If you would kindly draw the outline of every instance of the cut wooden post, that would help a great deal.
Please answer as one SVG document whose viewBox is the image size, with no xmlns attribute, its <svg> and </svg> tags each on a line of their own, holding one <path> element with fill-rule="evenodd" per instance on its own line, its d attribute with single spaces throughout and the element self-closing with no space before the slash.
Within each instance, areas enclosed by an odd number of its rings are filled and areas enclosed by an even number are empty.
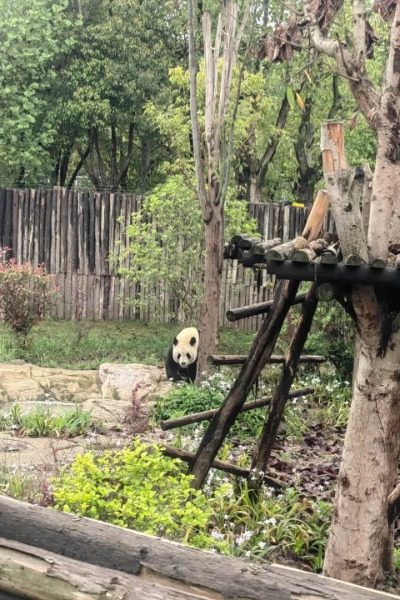
<svg viewBox="0 0 400 600">
<path fill-rule="evenodd" d="M 324 220 L 328 212 L 330 200 L 326 190 L 318 190 L 317 195 L 315 199 L 302 234 L 303 237 L 310 241 L 315 240 L 321 231 Z"/>
<path fill-rule="evenodd" d="M 195 413 L 172 419 L 160 421 L 160 425 L 161 429 L 166 430 L 177 428 L 187 425 L 212 419 L 219 409 L 212 409 Z M 240 413 L 245 412 L 266 406 L 270 403 L 272 397 L 268 396 L 260 400 L 246 403 L 241 408 Z M 289 393 L 289 398 L 296 397 L 301 397 L 309 394 L 313 392 L 313 388 L 300 388 L 302 389 L 294 390 Z"/>
<path fill-rule="evenodd" d="M 301 353 L 307 338 L 318 303 L 316 296 L 316 284 L 313 284 L 309 291 L 306 299 L 302 306 L 302 310 L 300 319 L 293 336 L 279 382 L 272 399 L 268 415 L 261 434 L 252 463 L 252 469 L 255 469 L 257 473 L 265 473 L 266 468 L 276 437 L 291 386 L 296 373 Z"/>
<path fill-rule="evenodd" d="M 290 259 L 294 262 L 307 263 L 311 262 L 315 259 L 316 255 L 315 251 L 313 249 L 309 248 L 302 248 L 304 249 L 299 249 L 292 252 Z"/>
<path fill-rule="evenodd" d="M 368 255 L 365 235 L 363 229 L 360 207 L 362 195 L 362 187 L 358 179 L 356 170 L 348 167 L 345 154 L 344 139 L 344 127 L 343 122 L 326 121 L 321 127 L 321 145 L 324 177 L 326 181 L 336 228 L 340 241 L 343 256 L 359 255 L 364 261 L 368 261 Z"/>
<path fill-rule="evenodd" d="M 305 248 L 307 246 L 307 242 L 305 238 L 300 236 L 283 244 L 274 247 L 267 251 L 266 255 L 266 259 L 269 260 L 282 261 L 290 257 L 293 251 Z"/>
</svg>

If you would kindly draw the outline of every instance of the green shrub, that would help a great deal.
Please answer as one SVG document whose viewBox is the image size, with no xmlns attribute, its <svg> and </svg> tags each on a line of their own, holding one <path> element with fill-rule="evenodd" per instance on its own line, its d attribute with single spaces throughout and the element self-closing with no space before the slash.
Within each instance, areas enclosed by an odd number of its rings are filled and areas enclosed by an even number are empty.
<svg viewBox="0 0 400 600">
<path fill-rule="evenodd" d="M 26 338 L 32 327 L 44 317 L 45 312 L 53 302 L 56 291 L 53 285 L 53 278 L 47 274 L 43 266 L 33 267 L 28 263 L 19 264 L 13 259 L 8 261 L 4 260 L 4 250 L 0 257 L 0 318 L 16 333 Z"/>
<path fill-rule="evenodd" d="M 164 456 L 156 445 L 149 446 L 137 440 L 132 447 L 115 452 L 106 452 L 100 456 L 89 453 L 77 456 L 71 466 L 62 473 L 59 479 L 54 482 L 54 495 L 57 509 L 110 522 L 119 526 L 132 528 L 146 533 L 191 543 L 203 547 L 212 546 L 213 539 L 205 533 L 212 511 L 204 494 L 191 488 L 192 477 L 182 473 L 182 462 Z"/>
</svg>

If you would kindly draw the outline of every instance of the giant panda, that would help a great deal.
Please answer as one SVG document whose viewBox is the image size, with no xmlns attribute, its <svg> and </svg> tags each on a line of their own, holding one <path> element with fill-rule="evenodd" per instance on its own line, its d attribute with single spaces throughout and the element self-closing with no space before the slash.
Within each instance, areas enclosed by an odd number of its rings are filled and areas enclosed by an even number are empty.
<svg viewBox="0 0 400 600">
<path fill-rule="evenodd" d="M 197 328 L 193 327 L 183 328 L 174 339 L 165 361 L 165 367 L 167 378 L 173 381 L 187 381 L 194 382 L 196 378 L 198 353 L 199 347 L 199 332 Z"/>
</svg>

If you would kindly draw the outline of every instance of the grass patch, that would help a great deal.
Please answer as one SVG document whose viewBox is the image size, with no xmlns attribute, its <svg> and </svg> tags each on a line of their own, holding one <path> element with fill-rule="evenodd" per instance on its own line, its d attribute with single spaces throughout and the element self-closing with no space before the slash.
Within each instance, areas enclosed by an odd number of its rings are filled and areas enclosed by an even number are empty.
<svg viewBox="0 0 400 600">
<path fill-rule="evenodd" d="M 129 321 L 43 321 L 32 330 L 25 348 L 19 347 L 16 339 L 6 326 L 0 324 L 0 363 L 19 358 L 39 366 L 78 369 L 97 369 L 101 363 L 108 362 L 139 363 L 162 366 L 173 338 L 180 329 L 180 325 L 151 324 Z M 247 353 L 255 333 L 226 329 L 221 331 L 221 344 L 220 349 L 222 353 Z"/>
<path fill-rule="evenodd" d="M 57 415 L 52 414 L 49 408 L 40 406 L 36 409 L 27 413 L 23 414 L 20 405 L 15 404 L 9 412 L 3 411 L 0 415 L 0 430 L 6 431 L 11 430 L 15 431 L 19 435 L 33 437 L 60 437 L 67 438 L 82 435 L 96 428 L 90 411 L 85 411 L 78 407 L 73 410 Z"/>
</svg>

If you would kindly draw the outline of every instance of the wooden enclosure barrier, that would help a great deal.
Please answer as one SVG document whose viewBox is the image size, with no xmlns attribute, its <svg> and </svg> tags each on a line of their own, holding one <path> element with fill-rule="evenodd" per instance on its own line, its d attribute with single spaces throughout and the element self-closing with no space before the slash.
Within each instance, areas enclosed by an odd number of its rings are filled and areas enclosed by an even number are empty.
<svg viewBox="0 0 400 600">
<path fill-rule="evenodd" d="M 104 192 L 98 193 L 54 188 L 50 189 L 0 189 L 0 248 L 10 248 L 13 256 L 18 262 L 30 262 L 35 266 L 43 263 L 49 273 L 54 275 L 61 294 L 53 315 L 61 319 L 130 319 L 146 321 L 156 319 L 168 323 L 174 320 L 175 299 L 167 294 L 161 282 L 151 292 L 143 283 L 135 284 L 120 276 L 109 260 L 110 253 L 115 250 L 117 242 L 125 246 L 124 229 L 129 222 L 130 214 L 138 210 L 143 199 L 141 195 Z M 259 280 L 252 271 L 243 267 L 234 261 L 225 261 L 220 311 L 221 321 L 224 325 L 228 324 L 225 313 L 228 309 L 269 300 L 271 293 L 271 277 L 264 272 L 259 274 Z M 249 208 L 250 215 L 256 219 L 260 236 L 266 240 L 277 236 L 286 241 L 296 236 L 303 228 L 307 210 L 281 204 L 251 204 Z M 235 326 L 247 329 L 256 329 L 262 317 L 258 315 L 244 320 Z M 128 304 L 128 300 L 139 296 L 146 299 L 146 305 L 139 308 Z"/>
</svg>

